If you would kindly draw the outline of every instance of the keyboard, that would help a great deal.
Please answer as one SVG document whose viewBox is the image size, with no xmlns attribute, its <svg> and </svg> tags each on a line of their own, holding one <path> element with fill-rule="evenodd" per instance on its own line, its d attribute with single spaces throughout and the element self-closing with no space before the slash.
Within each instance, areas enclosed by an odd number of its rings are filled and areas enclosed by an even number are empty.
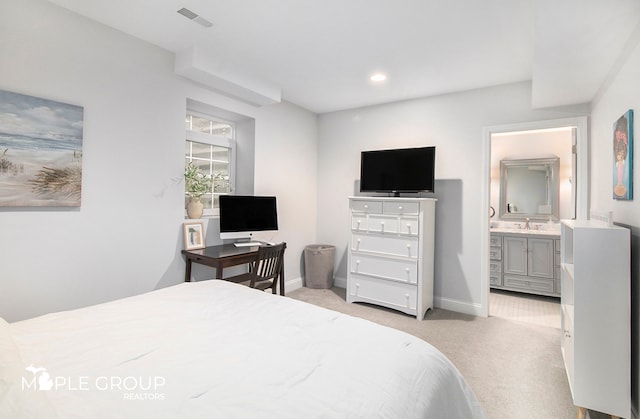
<svg viewBox="0 0 640 419">
<path fill-rule="evenodd" d="M 234 246 L 239 247 L 247 247 L 260 246 L 263 244 L 260 242 L 238 242 L 234 243 Z"/>
</svg>

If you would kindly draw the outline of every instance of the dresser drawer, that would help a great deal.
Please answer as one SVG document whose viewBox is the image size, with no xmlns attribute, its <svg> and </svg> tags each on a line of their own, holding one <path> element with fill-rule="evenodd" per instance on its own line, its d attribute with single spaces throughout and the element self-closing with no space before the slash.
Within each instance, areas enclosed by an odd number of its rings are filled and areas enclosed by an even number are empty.
<svg viewBox="0 0 640 419">
<path fill-rule="evenodd" d="M 528 277 L 518 277 L 514 276 L 504 275 L 503 278 L 503 283 L 505 287 L 509 287 L 515 289 L 519 289 L 527 291 L 540 291 L 544 292 L 553 293 L 554 291 L 554 279 L 535 279 Z"/>
<path fill-rule="evenodd" d="M 385 201 L 383 204 L 383 212 L 386 214 L 419 214 L 419 204 L 415 202 L 389 202 Z"/>
<path fill-rule="evenodd" d="M 352 275 L 349 285 L 349 301 L 365 301 L 405 311 L 410 310 L 416 310 L 417 304 L 417 285 L 406 284 L 364 277 L 357 275 Z"/>
<path fill-rule="evenodd" d="M 492 261 L 494 260 L 490 261 L 490 271 L 493 275 L 493 273 L 498 273 L 498 274 L 502 273 L 502 263 L 499 261 Z"/>
<path fill-rule="evenodd" d="M 401 217 L 399 221 L 399 233 L 403 234 L 414 235 L 419 235 L 419 222 L 417 217 Z"/>
<path fill-rule="evenodd" d="M 419 235 L 419 222 L 417 217 L 404 217 L 398 218 L 397 216 L 373 215 L 354 213 L 351 217 L 351 229 L 355 232 L 372 232 L 396 234 L 411 235 Z"/>
<path fill-rule="evenodd" d="M 354 231 L 367 231 L 368 227 L 367 220 L 367 216 L 364 214 L 353 214 L 351 217 L 351 229 Z"/>
<path fill-rule="evenodd" d="M 418 276 L 416 260 L 406 260 L 389 258 L 360 254 L 352 254 L 350 270 L 353 273 L 397 281 L 416 284 Z"/>
<path fill-rule="evenodd" d="M 417 237 L 399 236 L 384 236 L 373 234 L 367 234 L 353 233 L 351 247 L 351 251 L 370 252 L 394 256 L 399 256 L 413 258 L 417 258 L 419 254 L 419 246 Z"/>
<path fill-rule="evenodd" d="M 490 234 L 490 246 L 493 247 L 501 248 L 502 246 L 502 236 L 492 234 L 491 236 Z"/>
<path fill-rule="evenodd" d="M 370 215 L 368 219 L 367 226 L 367 231 L 386 233 L 398 233 L 399 226 L 399 222 L 398 217 L 393 217 L 381 215 Z"/>
<path fill-rule="evenodd" d="M 369 201 L 367 200 L 363 201 L 357 200 L 359 201 L 352 201 L 351 205 L 352 211 L 364 212 L 371 213 L 382 213 L 382 201 Z"/>
<path fill-rule="evenodd" d="M 490 259 L 492 260 L 496 260 L 498 261 L 502 259 L 502 250 L 501 248 L 491 247 L 490 250 Z"/>
</svg>

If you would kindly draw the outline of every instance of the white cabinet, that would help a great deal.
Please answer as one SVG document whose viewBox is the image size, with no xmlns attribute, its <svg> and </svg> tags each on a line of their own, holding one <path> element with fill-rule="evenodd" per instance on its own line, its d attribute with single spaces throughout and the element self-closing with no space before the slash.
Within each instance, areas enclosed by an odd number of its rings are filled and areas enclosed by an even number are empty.
<svg viewBox="0 0 640 419">
<path fill-rule="evenodd" d="M 552 239 L 531 237 L 525 238 L 509 236 L 504 236 L 504 242 L 505 262 L 504 273 L 509 274 L 526 275 L 545 278 L 554 278 L 554 247 Z"/>
<path fill-rule="evenodd" d="M 575 406 L 626 418 L 630 417 L 631 378 L 630 351 L 630 233 L 628 229 L 609 225 L 596 221 L 583 221 L 572 220 L 561 222 L 561 237 L 562 294 L 561 299 L 562 329 L 562 353 Z"/>
<path fill-rule="evenodd" d="M 434 232 L 435 208 L 436 199 L 420 198 L 350 197 L 350 237 L 348 251 L 347 299 L 348 303 L 359 302 L 367 302 L 395 309 L 413 315 L 422 320 L 428 309 L 433 308 Z"/>
<path fill-rule="evenodd" d="M 491 287 L 510 290 L 550 296 L 559 296 L 560 291 L 559 270 L 559 259 L 556 252 L 557 235 L 545 235 L 522 232 L 524 233 L 503 234 L 491 233 L 490 265 L 491 269 Z"/>
</svg>

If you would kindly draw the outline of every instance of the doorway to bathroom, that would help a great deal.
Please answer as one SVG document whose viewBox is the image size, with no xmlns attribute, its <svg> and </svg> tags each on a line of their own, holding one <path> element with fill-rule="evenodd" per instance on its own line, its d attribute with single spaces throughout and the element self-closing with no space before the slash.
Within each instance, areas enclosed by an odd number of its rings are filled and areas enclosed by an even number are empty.
<svg viewBox="0 0 640 419">
<path fill-rule="evenodd" d="M 559 251 L 559 220 L 570 218 L 587 219 L 588 177 L 587 121 L 586 117 L 559 120 L 543 121 L 486 128 L 484 132 L 484 198 L 487 211 L 486 223 L 481 226 L 483 242 L 483 268 L 482 277 L 484 314 L 509 318 L 519 318 L 527 322 L 555 324 L 560 292 L 559 269 L 555 269 L 555 250 Z M 551 161 L 558 162 L 552 173 L 548 167 L 545 173 L 548 179 L 553 173 L 555 189 L 547 180 L 548 187 L 539 186 L 540 191 L 526 192 L 527 182 L 517 185 L 518 195 L 506 198 L 506 161 L 518 163 L 524 162 L 524 177 L 528 169 L 532 176 L 540 176 L 543 166 L 539 162 Z M 520 212 L 520 200 L 537 193 L 548 200 L 535 206 L 532 214 Z M 536 245 L 545 257 L 531 256 L 539 265 L 534 267 L 529 266 L 531 273 L 527 272 L 527 251 Z"/>
</svg>

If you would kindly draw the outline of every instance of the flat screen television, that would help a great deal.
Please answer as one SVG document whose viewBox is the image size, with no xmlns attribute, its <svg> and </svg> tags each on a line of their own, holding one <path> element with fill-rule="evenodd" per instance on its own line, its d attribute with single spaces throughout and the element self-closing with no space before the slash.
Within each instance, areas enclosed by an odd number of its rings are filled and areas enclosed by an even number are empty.
<svg viewBox="0 0 640 419">
<path fill-rule="evenodd" d="M 220 233 L 221 239 L 252 239 L 256 233 L 268 231 L 278 231 L 278 225 L 276 196 L 221 195 L 219 198 L 219 211 Z"/>
<path fill-rule="evenodd" d="M 361 155 L 360 192 L 372 192 L 393 193 L 396 197 L 402 192 L 434 192 L 435 160 L 435 146 L 428 147 L 362 151 Z"/>
</svg>

